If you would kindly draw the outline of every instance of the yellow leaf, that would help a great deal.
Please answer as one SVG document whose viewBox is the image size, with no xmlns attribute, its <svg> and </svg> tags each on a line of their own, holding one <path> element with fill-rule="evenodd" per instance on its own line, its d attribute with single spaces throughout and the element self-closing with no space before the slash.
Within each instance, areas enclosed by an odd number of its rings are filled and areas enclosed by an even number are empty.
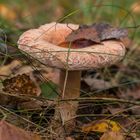
<svg viewBox="0 0 140 140">
<path fill-rule="evenodd" d="M 0 16 L 8 20 L 15 20 L 16 18 L 16 13 L 14 12 L 15 11 L 11 9 L 7 6 L 3 4 L 0 4 Z"/>
<path fill-rule="evenodd" d="M 139 1 L 134 3 L 133 3 L 131 7 L 131 11 L 136 14 L 140 14 L 140 5 Z"/>
<path fill-rule="evenodd" d="M 85 132 L 95 131 L 96 132 L 106 132 L 110 130 L 111 131 L 115 132 L 119 132 L 121 129 L 121 128 L 120 124 L 114 121 L 110 120 L 101 120 L 103 121 L 93 122 L 91 123 L 82 127 L 82 131 Z"/>
<path fill-rule="evenodd" d="M 125 140 L 124 136 L 119 132 L 115 132 L 111 131 L 110 132 L 106 132 L 101 136 L 100 140 Z"/>
</svg>

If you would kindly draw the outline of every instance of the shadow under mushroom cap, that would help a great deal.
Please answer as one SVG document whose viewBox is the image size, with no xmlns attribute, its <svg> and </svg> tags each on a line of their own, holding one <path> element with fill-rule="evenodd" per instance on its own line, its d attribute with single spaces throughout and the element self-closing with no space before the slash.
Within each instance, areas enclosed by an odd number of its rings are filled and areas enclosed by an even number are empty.
<svg viewBox="0 0 140 140">
<path fill-rule="evenodd" d="M 71 24 L 62 24 L 53 22 L 53 23 L 43 25 L 37 29 L 32 29 L 27 31 L 20 36 L 18 43 L 19 48 L 38 60 L 47 65 L 52 67 L 56 67 L 61 69 L 78 70 L 82 70 L 95 68 L 99 68 L 113 64 L 122 59 L 125 54 L 125 47 L 122 42 L 114 40 L 103 41 L 102 44 L 99 44 L 88 46 L 84 48 L 73 49 L 69 48 L 64 48 L 58 45 L 59 44 L 64 42 L 67 35 L 71 33 L 73 29 L 74 30 L 78 29 L 79 25 Z"/>
</svg>

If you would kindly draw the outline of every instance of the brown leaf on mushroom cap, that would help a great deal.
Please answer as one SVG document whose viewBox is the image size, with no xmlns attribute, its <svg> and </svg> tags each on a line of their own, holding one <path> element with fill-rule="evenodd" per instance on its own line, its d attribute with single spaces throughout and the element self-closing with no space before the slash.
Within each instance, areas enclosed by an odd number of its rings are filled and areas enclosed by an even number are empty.
<svg viewBox="0 0 140 140">
<path fill-rule="evenodd" d="M 94 27 L 93 29 L 92 26 L 80 26 L 82 27 L 78 27 L 80 28 L 74 31 L 66 37 L 66 41 L 71 42 L 78 40 L 86 39 L 87 40 L 91 40 L 91 41 L 99 43 L 100 41 L 100 39 L 97 31 Z"/>
<path fill-rule="evenodd" d="M 99 43 L 104 40 L 113 39 L 120 39 L 126 37 L 127 37 L 128 33 L 126 29 L 121 28 L 113 27 L 110 25 L 106 23 L 94 23 L 96 24 L 88 25 L 84 25 L 78 26 L 80 27 L 76 30 L 75 30 L 69 34 L 66 38 L 66 41 L 69 42 L 74 42 L 78 40 L 84 39 L 88 41 L 93 41 L 93 43 Z"/>
<path fill-rule="evenodd" d="M 127 30 L 122 28 L 114 27 L 106 23 L 100 23 L 98 24 L 96 23 L 91 26 L 96 29 L 100 37 L 100 41 L 111 39 L 120 39 L 128 36 L 128 34 Z"/>
<path fill-rule="evenodd" d="M 75 40 L 75 41 L 70 43 L 68 42 L 63 42 L 58 45 L 65 48 L 73 48 L 74 49 L 79 48 L 83 48 L 94 44 L 94 42 L 90 40 L 82 39 L 78 39 L 80 40 Z"/>
</svg>

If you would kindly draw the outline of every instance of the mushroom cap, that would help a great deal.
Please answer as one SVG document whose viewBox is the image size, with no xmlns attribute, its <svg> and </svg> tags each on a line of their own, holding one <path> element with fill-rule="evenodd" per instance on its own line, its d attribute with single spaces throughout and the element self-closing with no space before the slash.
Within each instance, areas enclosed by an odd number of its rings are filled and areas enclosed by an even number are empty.
<svg viewBox="0 0 140 140">
<path fill-rule="evenodd" d="M 23 33 L 20 37 L 18 41 L 19 50 L 20 49 L 41 62 L 49 66 L 58 68 L 62 69 L 75 70 L 83 70 L 99 68 L 113 64 L 114 64 L 122 59 L 125 54 L 125 47 L 123 43 L 121 41 L 113 40 L 102 41 L 102 43 L 100 44 L 91 45 L 84 48 L 79 48 L 75 49 L 69 48 L 65 48 L 58 45 L 64 42 L 65 42 L 65 38 L 74 30 L 78 29 L 79 25 L 71 24 L 62 24 L 53 22 L 53 23 L 46 24 L 41 26 L 37 29 L 31 29 Z"/>
</svg>

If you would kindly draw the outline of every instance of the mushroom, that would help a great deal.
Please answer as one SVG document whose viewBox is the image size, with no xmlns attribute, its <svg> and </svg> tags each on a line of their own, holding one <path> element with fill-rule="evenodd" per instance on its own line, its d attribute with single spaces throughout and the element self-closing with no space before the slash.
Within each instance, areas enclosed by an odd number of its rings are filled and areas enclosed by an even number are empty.
<svg viewBox="0 0 140 140">
<path fill-rule="evenodd" d="M 57 23 L 53 22 L 53 23 L 46 24 L 41 26 L 37 29 L 32 29 L 27 31 L 20 36 L 18 43 L 19 49 L 20 49 L 41 62 L 51 67 L 58 68 L 60 69 L 60 75 L 59 84 L 61 91 L 61 99 L 66 99 L 68 102 L 64 101 L 60 102 L 58 106 L 59 111 L 61 115 L 63 124 L 68 128 L 71 129 L 75 126 L 75 122 L 72 118 L 76 117 L 76 111 L 78 106 L 78 102 L 73 102 L 67 99 L 78 99 L 80 96 L 80 89 L 81 71 L 84 70 L 95 69 L 105 67 L 115 63 L 121 60 L 125 54 L 125 46 L 121 41 L 117 40 L 110 40 L 104 41 L 103 40 L 101 44 L 96 44 L 87 46 L 83 48 L 73 48 L 70 44 L 68 48 L 60 46 L 64 41 L 65 43 L 65 38 L 74 30 L 78 29 L 80 25 L 70 24 L 65 24 Z"/>
</svg>

